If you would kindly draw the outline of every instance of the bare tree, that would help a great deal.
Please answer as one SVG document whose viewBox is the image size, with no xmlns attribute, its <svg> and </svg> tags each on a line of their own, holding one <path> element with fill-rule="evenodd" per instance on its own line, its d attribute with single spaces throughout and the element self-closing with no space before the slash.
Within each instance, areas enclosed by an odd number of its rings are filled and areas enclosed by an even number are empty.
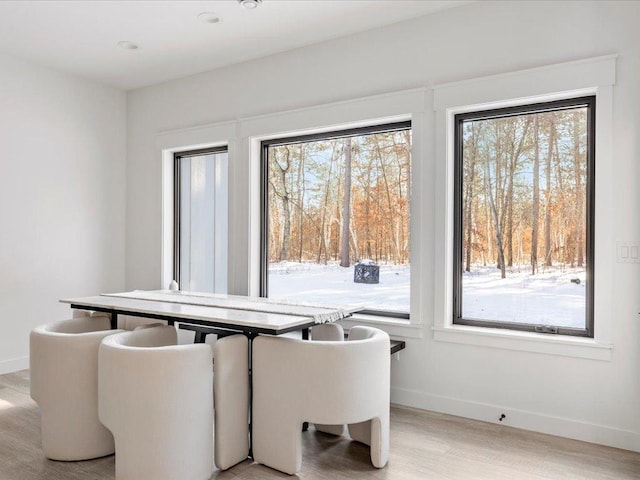
<svg viewBox="0 0 640 480">
<path fill-rule="evenodd" d="M 276 169 L 276 174 L 278 179 L 279 189 L 272 181 L 271 183 L 274 193 L 281 200 L 282 214 L 282 220 L 281 243 L 278 257 L 280 262 L 289 259 L 289 253 L 291 230 L 290 199 L 290 195 L 287 183 L 287 174 L 291 166 L 290 157 L 290 150 L 288 146 L 284 146 L 280 149 L 275 150 L 273 164 Z"/>
<path fill-rule="evenodd" d="M 498 267 L 501 271 L 501 278 L 506 278 L 506 274 L 503 241 L 503 234 L 500 223 L 498 212 L 498 208 L 496 204 L 496 199 L 500 183 L 499 174 L 500 170 L 499 165 L 499 148 L 496 148 L 495 155 L 494 169 L 495 175 L 492 175 L 491 168 L 491 156 L 488 152 L 484 162 L 485 176 L 484 174 L 485 189 L 488 199 L 488 204 L 493 222 L 498 258 Z M 496 190 L 496 194 L 494 194 L 494 185 Z M 496 123 L 496 131 L 499 129 Z M 498 140 L 500 138 L 498 133 Z"/>
<path fill-rule="evenodd" d="M 535 114 L 534 117 L 534 153 L 533 176 L 533 189 L 532 212 L 531 256 L 531 271 L 532 275 L 536 275 L 537 266 L 538 236 L 539 220 L 540 186 L 539 185 L 540 166 L 539 143 L 539 115 Z"/>
<path fill-rule="evenodd" d="M 506 227 L 507 243 L 506 247 L 507 251 L 507 262 L 509 267 L 513 267 L 513 246 L 514 214 L 513 210 L 514 202 L 514 177 L 519 165 L 519 160 L 523 152 L 525 140 L 526 139 L 531 121 L 531 119 L 528 115 L 522 130 L 518 136 L 518 118 L 511 118 L 509 121 L 511 129 L 511 134 L 510 155 L 508 161 L 508 180 L 506 196 L 506 209 L 507 223 Z"/>
<path fill-rule="evenodd" d="M 350 267 L 350 250 L 349 246 L 350 230 L 351 189 L 351 162 L 352 152 L 351 137 L 346 137 L 344 143 L 344 189 L 341 236 L 340 257 L 340 266 L 345 267 Z"/>
<path fill-rule="evenodd" d="M 555 123 L 553 115 L 552 113 L 549 117 L 549 127 L 548 150 L 545 169 L 546 185 L 544 236 L 545 246 L 545 266 L 552 266 L 551 226 L 551 203 L 552 199 L 551 182 L 551 178 L 552 174 L 551 169 L 555 131 Z"/>
<path fill-rule="evenodd" d="M 332 182 L 332 175 L 333 165 L 335 162 L 337 151 L 336 144 L 333 142 L 332 150 L 327 178 L 325 184 L 324 200 L 321 209 L 320 235 L 317 256 L 317 263 L 321 262 L 323 250 L 324 252 L 324 263 L 326 263 L 328 254 L 327 255 L 326 227 L 327 223 L 326 219 L 330 193 Z"/>
<path fill-rule="evenodd" d="M 298 212 L 298 261 L 302 262 L 303 255 L 304 225 L 304 212 L 305 190 L 305 173 L 304 150 L 304 145 L 300 143 L 299 148 L 298 177 L 298 206 L 297 204 Z"/>
<path fill-rule="evenodd" d="M 471 142 L 471 152 L 468 159 L 465 159 L 465 166 L 467 170 L 468 179 L 465 180 L 465 200 L 464 198 L 466 235 L 465 246 L 465 271 L 470 272 L 471 270 L 472 251 L 473 231 L 473 204 L 477 149 L 477 137 L 476 132 L 477 126 L 475 122 L 471 122 L 472 135 Z"/>
<path fill-rule="evenodd" d="M 583 220 L 583 207 L 584 197 L 581 179 L 581 165 L 580 142 L 580 113 L 576 111 L 572 114 L 573 120 L 573 148 L 574 164 L 575 186 L 575 205 L 576 211 L 575 215 L 577 224 L 575 228 L 576 234 L 576 247 L 577 267 L 583 267 L 584 247 Z"/>
</svg>

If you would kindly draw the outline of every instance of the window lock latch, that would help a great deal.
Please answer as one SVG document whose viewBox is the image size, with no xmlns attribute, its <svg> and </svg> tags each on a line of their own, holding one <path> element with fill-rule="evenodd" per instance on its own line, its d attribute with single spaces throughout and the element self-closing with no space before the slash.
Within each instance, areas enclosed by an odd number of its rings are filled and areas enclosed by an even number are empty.
<svg viewBox="0 0 640 480">
<path fill-rule="evenodd" d="M 557 326 L 545 325 L 536 325 L 534 328 L 536 333 L 557 334 L 558 332 L 558 328 Z"/>
</svg>

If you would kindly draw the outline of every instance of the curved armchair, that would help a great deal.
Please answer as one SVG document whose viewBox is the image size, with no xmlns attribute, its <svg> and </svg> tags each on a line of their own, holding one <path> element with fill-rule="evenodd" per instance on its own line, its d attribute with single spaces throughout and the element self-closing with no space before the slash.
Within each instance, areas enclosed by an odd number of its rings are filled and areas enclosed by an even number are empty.
<svg viewBox="0 0 640 480">
<path fill-rule="evenodd" d="M 350 330 L 349 341 L 306 341 L 289 338 L 260 336 L 253 341 L 253 447 L 254 459 L 260 463 L 289 474 L 295 474 L 301 468 L 301 429 L 304 421 L 327 425 L 354 424 L 356 434 L 354 439 L 370 445 L 372 464 L 378 468 L 385 467 L 388 458 L 389 438 L 390 370 L 389 337 L 384 331 L 368 327 L 355 327 Z"/>
<path fill-rule="evenodd" d="M 219 338 L 213 345 L 214 367 L 214 376 L 213 383 L 214 387 L 215 419 L 215 464 L 220 470 L 225 470 L 246 459 L 249 451 L 248 421 L 249 401 L 248 356 L 248 340 L 246 336 L 239 334 Z"/>
<path fill-rule="evenodd" d="M 315 341 L 344 341 L 344 330 L 341 325 L 334 323 L 326 323 L 324 324 L 315 325 L 311 330 L 311 339 Z M 332 435 L 340 436 L 344 434 L 344 425 L 331 425 L 315 424 L 315 430 Z"/>
<path fill-rule="evenodd" d="M 116 454 L 116 479 L 161 479 L 202 480 L 210 478 L 213 467 L 213 388 L 212 353 L 210 346 L 201 344 L 176 345 L 177 335 L 174 327 L 156 326 L 110 336 L 101 343 L 99 354 L 99 418 L 114 434 Z"/>
<path fill-rule="evenodd" d="M 50 459 L 67 461 L 84 460 L 114 454 L 114 441 L 111 432 L 101 424 L 98 418 L 98 349 L 103 338 L 119 331 L 110 329 L 109 317 L 103 316 L 91 316 L 87 314 L 72 319 L 55 322 L 35 328 L 30 335 L 30 355 L 31 397 L 39 405 L 41 412 L 42 445 L 45 456 Z"/>
</svg>

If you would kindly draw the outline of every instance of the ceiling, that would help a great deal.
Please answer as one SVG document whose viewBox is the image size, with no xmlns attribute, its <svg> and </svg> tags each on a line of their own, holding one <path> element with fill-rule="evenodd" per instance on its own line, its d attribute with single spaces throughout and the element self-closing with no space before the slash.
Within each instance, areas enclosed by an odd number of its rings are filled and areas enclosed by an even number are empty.
<svg viewBox="0 0 640 480">
<path fill-rule="evenodd" d="M 0 1 L 0 52 L 127 90 L 158 83 L 344 36 L 469 3 L 463 0 L 266 0 L 254 10 L 246 10 L 235 0 L 203 1 Z M 220 19 L 219 23 L 204 23 L 196 17 L 203 12 L 215 12 Z M 116 45 L 121 41 L 132 41 L 140 47 L 136 50 L 124 50 Z"/>
</svg>

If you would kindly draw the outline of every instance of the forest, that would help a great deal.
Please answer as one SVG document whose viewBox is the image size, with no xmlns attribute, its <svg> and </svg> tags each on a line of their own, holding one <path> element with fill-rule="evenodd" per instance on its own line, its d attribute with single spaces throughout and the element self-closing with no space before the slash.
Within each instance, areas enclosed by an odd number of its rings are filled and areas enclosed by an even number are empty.
<svg viewBox="0 0 640 480">
<path fill-rule="evenodd" d="M 584 269 L 587 259 L 587 106 L 501 117 L 464 120 L 462 126 L 461 204 L 462 268 L 469 273 L 475 267 L 495 266 L 504 279 L 511 268 L 526 269 L 533 275 L 554 268 Z M 411 185 L 411 131 L 407 129 L 363 135 L 270 146 L 268 152 L 268 258 L 270 263 L 286 261 L 325 264 L 335 261 L 345 268 L 362 259 L 370 259 L 377 263 L 398 265 L 409 264 L 409 228 Z"/>
<path fill-rule="evenodd" d="M 286 261 L 323 263 L 338 262 L 344 268 L 360 260 L 369 259 L 377 263 L 401 265 L 409 263 L 409 201 L 411 194 L 411 131 L 401 130 L 272 146 L 268 150 L 268 259 L 270 263 Z"/>
<path fill-rule="evenodd" d="M 505 279 L 510 267 L 526 268 L 533 275 L 551 268 L 568 268 L 583 269 L 586 261 L 587 165 L 587 107 L 575 107 L 568 109 L 504 117 L 464 120 L 462 126 L 462 167 L 461 203 L 462 265 L 464 271 L 471 272 L 474 267 L 494 265 Z"/>
</svg>

